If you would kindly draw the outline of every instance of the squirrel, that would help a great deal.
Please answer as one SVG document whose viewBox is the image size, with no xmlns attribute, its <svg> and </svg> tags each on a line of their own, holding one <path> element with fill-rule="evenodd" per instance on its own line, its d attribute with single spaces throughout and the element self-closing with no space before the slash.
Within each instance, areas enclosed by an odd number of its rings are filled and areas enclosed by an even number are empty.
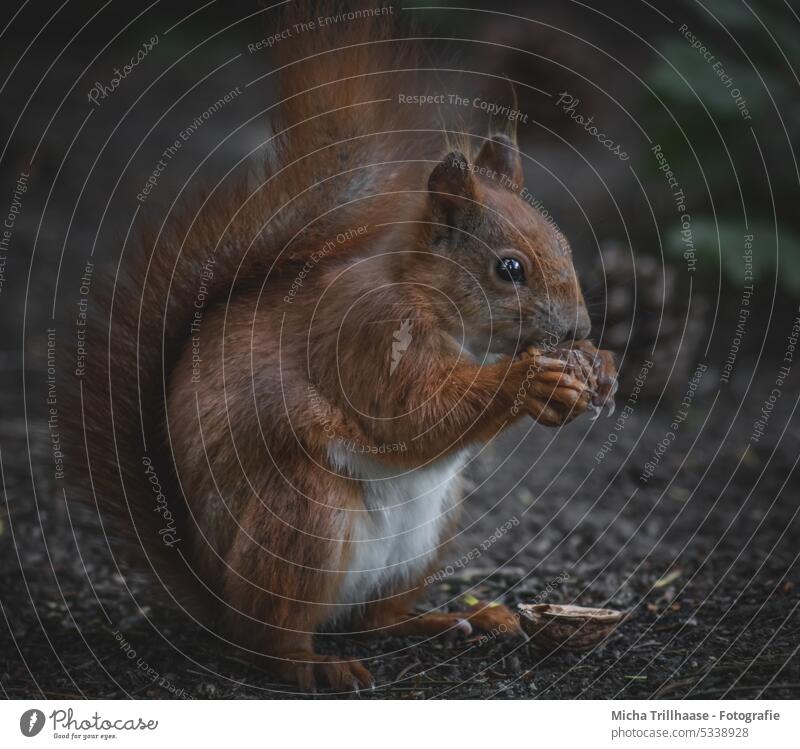
<svg viewBox="0 0 800 749">
<path fill-rule="evenodd" d="M 329 629 L 397 636 L 490 630 L 519 634 L 518 618 L 504 605 L 479 605 L 467 611 L 415 613 L 415 607 L 458 523 L 462 474 L 473 450 L 522 417 L 558 427 L 613 394 L 614 359 L 587 341 L 590 323 L 566 238 L 521 195 L 523 168 L 515 131 L 507 126 L 483 136 L 466 136 L 438 121 L 438 107 L 400 104 L 400 95 L 430 90 L 421 51 L 386 14 L 365 14 L 350 22 L 308 31 L 275 44 L 277 98 L 262 171 L 200 193 L 192 207 L 157 226 L 147 226 L 102 296 L 93 290 L 82 375 L 71 383 L 67 447 L 71 452 L 72 495 L 95 507 L 112 549 L 123 548 L 131 570 L 147 572 L 151 588 L 183 606 L 196 595 L 224 625 L 227 639 L 266 657 L 277 678 L 305 689 L 359 690 L 373 684 L 361 662 L 315 652 L 314 635 Z M 589 353 L 600 369 L 596 384 L 557 354 L 561 343 Z M 291 4 L 279 28 L 338 9 L 336 3 Z"/>
</svg>

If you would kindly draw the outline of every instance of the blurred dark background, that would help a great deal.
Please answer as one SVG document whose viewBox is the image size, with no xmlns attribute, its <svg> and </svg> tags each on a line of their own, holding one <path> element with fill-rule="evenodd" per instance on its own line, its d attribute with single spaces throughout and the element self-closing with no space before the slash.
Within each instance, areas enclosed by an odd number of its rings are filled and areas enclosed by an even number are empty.
<svg viewBox="0 0 800 749">
<path fill-rule="evenodd" d="M 798 401 L 800 368 L 791 349 L 800 300 L 800 171 L 796 149 L 800 130 L 800 14 L 795 3 L 772 0 L 682 0 L 675 2 L 515 2 L 394 9 L 397 15 L 411 15 L 427 37 L 432 63 L 461 69 L 465 88 L 490 101 L 507 101 L 512 80 L 524 118 L 517 124 L 529 191 L 571 240 L 601 345 L 618 353 L 623 384 L 615 417 L 551 432 L 519 428 L 481 454 L 473 466 L 472 515 L 461 544 L 468 549 L 512 516 L 522 524 L 470 569 L 431 592 L 437 605 L 474 593 L 525 602 L 566 569 L 571 574 L 552 600 L 636 608 L 637 619 L 591 655 L 538 653 L 497 643 L 455 654 L 450 643 L 395 644 L 389 657 L 381 644 L 344 643 L 388 685 L 379 696 L 691 696 L 799 697 L 798 645 Z M 243 655 L 229 652 L 175 614 L 148 605 L 147 590 L 125 591 L 118 570 L 86 517 L 69 514 L 46 423 L 48 329 L 57 346 L 70 345 L 82 277 L 90 258 L 97 269 L 116 266 L 133 222 L 159 219 L 197 187 L 245 170 L 269 131 L 267 111 L 274 101 L 269 50 L 249 48 L 274 31 L 274 10 L 260 3 L 112 2 L 22 5 L 4 20 L 0 74 L 0 207 L 9 233 L 0 249 L 0 384 L 0 459 L 4 483 L 0 519 L 0 685 L 5 696 L 268 696 L 282 691 Z M 137 199 L 165 148 L 216 100 L 238 88 L 242 93 L 195 129 L 163 171 L 144 203 Z M 702 372 L 687 418 L 648 481 L 640 480 L 698 371 Z M 156 35 L 158 41 L 120 85 L 95 104 L 87 98 Z M 158 679 L 123 653 L 113 632 L 123 631 Z M 623 160 L 586 128 L 593 125 L 629 157 Z M 484 133 L 489 122 L 477 109 L 464 125 Z M 765 407 L 770 411 L 757 440 L 752 438 Z"/>
</svg>

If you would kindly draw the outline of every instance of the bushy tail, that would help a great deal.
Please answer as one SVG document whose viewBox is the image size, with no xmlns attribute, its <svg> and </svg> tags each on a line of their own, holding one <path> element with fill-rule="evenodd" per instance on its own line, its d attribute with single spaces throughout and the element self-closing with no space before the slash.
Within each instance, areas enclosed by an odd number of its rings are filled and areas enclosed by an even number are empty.
<svg viewBox="0 0 800 749">
<path fill-rule="evenodd" d="M 165 423 L 165 395 L 174 358 L 189 339 L 198 299 L 203 309 L 226 300 L 240 283 L 263 282 L 268 273 L 280 273 L 320 246 L 326 236 L 356 223 L 369 202 L 372 221 L 397 219 L 397 201 L 372 201 L 372 194 L 402 192 L 416 185 L 415 163 L 436 156 L 440 147 L 435 110 L 430 108 L 431 122 L 423 121 L 420 107 L 398 105 L 398 93 L 425 94 L 415 71 L 421 65 L 415 43 L 393 40 L 403 36 L 394 11 L 348 11 L 335 3 L 294 3 L 275 23 L 276 33 L 291 27 L 291 35 L 275 44 L 280 101 L 276 107 L 266 163 L 256 179 L 245 180 L 236 188 L 199 195 L 191 211 L 171 218 L 161 235 L 143 230 L 137 248 L 127 251 L 118 271 L 99 296 L 93 288 L 83 359 L 70 378 L 65 429 L 73 493 L 95 506 L 110 540 L 137 570 L 153 573 L 171 595 L 197 591 L 187 533 L 188 518 L 172 465 Z"/>
<path fill-rule="evenodd" d="M 324 234 L 329 224 L 340 225 L 366 211 L 358 201 L 376 194 L 399 193 L 416 185 L 419 189 L 420 160 L 442 157 L 441 121 L 437 107 L 408 104 L 408 99 L 425 97 L 428 77 L 420 73 L 422 57 L 414 30 L 397 22 L 400 9 L 390 5 L 351 11 L 343 10 L 339 2 L 314 3 L 311 18 L 303 12 L 304 4 L 293 4 L 285 15 L 282 26 L 297 34 L 297 44 L 279 44 L 275 46 L 281 104 L 274 122 L 275 138 L 270 166 L 273 174 L 283 167 L 284 172 L 274 188 L 273 199 L 282 205 L 294 199 L 297 210 L 285 214 L 289 222 L 281 238 L 297 246 L 291 230 L 313 224 L 316 234 Z M 392 201 L 372 201 L 369 205 L 371 212 Z M 316 25 L 315 30 L 304 30 L 310 21 Z"/>
</svg>

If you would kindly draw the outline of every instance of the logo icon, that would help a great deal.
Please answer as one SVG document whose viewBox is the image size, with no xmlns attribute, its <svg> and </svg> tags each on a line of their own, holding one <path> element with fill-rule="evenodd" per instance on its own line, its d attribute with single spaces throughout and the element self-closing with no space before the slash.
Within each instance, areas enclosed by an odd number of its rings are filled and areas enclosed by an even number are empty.
<svg viewBox="0 0 800 749">
<path fill-rule="evenodd" d="M 393 336 L 391 357 L 390 370 L 390 375 L 393 374 L 400 361 L 404 353 L 408 348 L 413 338 L 411 334 L 412 321 L 409 319 L 404 319 L 397 330 L 394 331 Z"/>
<path fill-rule="evenodd" d="M 45 720 L 45 714 L 40 710 L 34 708 L 24 711 L 20 719 L 20 729 L 22 734 L 27 737 L 31 737 L 35 736 L 41 731 L 44 726 Z"/>
</svg>

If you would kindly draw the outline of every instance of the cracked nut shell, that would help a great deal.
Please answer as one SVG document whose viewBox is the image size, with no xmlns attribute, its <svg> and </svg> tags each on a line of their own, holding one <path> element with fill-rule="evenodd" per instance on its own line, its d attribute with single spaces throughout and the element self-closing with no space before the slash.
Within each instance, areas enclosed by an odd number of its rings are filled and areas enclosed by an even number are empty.
<svg viewBox="0 0 800 749">
<path fill-rule="evenodd" d="M 520 623 L 523 629 L 537 645 L 547 650 L 562 648 L 569 650 L 583 650 L 593 647 L 612 634 L 627 617 L 629 613 L 600 608 L 590 608 L 571 605 L 541 604 L 517 604 L 520 615 Z"/>
</svg>

